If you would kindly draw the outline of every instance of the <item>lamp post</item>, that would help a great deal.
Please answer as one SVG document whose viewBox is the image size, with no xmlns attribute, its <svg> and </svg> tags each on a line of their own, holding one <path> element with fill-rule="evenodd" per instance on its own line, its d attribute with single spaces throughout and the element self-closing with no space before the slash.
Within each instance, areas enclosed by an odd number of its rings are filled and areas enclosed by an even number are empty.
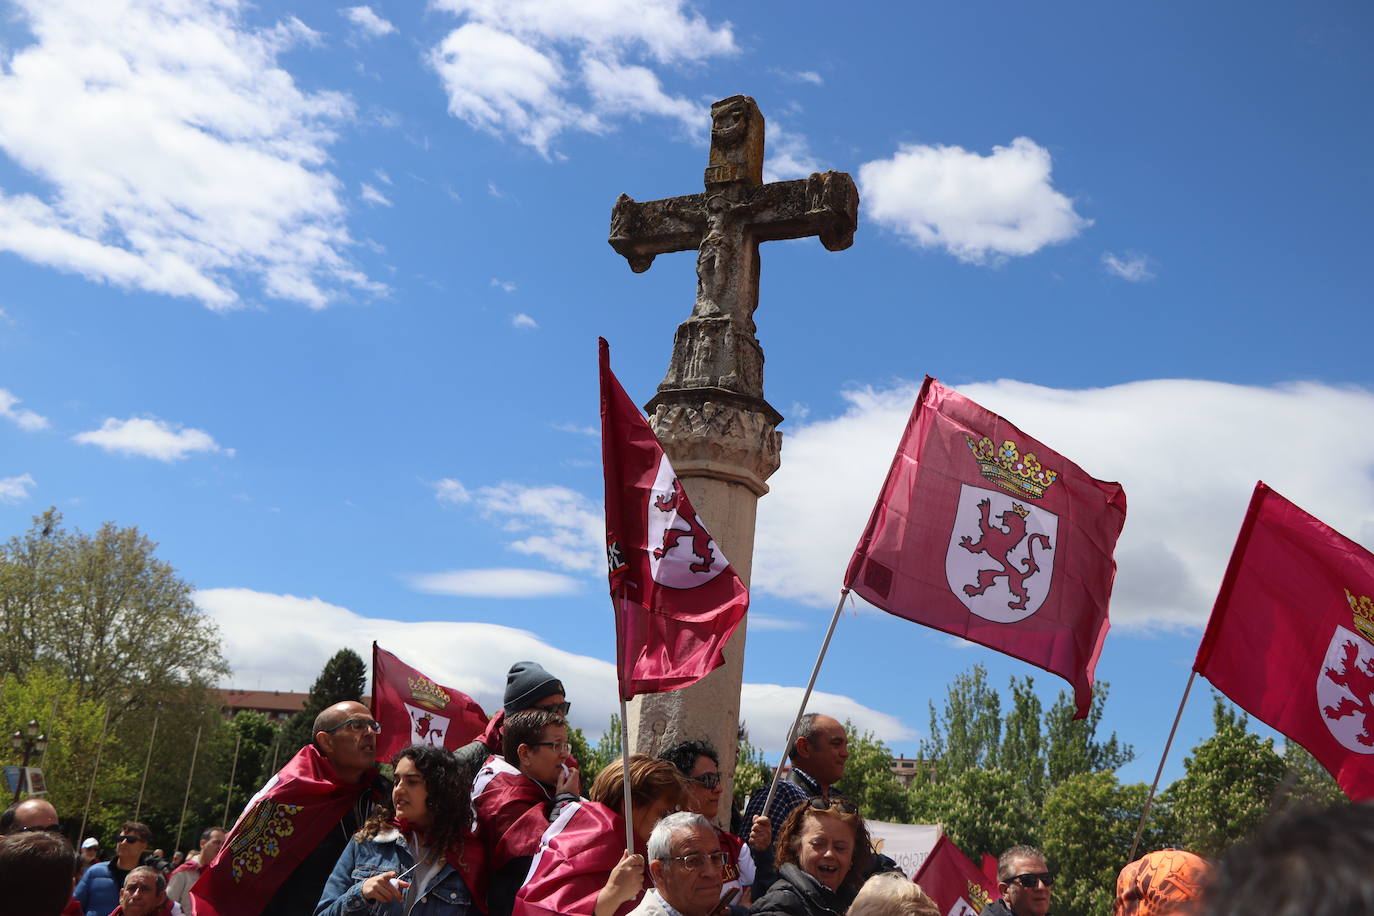
<svg viewBox="0 0 1374 916">
<path fill-rule="evenodd" d="M 37 719 L 29 721 L 23 731 L 16 730 L 11 737 L 11 746 L 16 753 L 22 755 L 21 771 L 11 804 L 17 803 L 27 781 L 27 768 L 31 758 L 36 753 L 41 754 L 45 752 L 47 744 L 46 734 L 41 734 Z"/>
</svg>

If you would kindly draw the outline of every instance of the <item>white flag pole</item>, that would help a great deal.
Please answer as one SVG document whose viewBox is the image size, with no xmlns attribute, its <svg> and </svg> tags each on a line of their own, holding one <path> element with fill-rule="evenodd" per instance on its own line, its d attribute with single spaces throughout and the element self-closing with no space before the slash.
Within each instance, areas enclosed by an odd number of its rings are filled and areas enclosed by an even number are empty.
<svg viewBox="0 0 1374 916">
<path fill-rule="evenodd" d="M 617 681 L 617 691 L 620 696 L 619 705 L 621 732 L 623 803 L 627 852 L 633 855 L 635 845 L 634 841 L 632 807 L 632 796 L 629 767 L 630 750 L 629 745 L 627 708 L 624 696 L 622 679 L 624 675 L 623 642 L 620 626 L 620 608 L 616 601 L 626 602 L 625 587 L 622 581 L 618 594 L 612 593 L 613 612 L 616 631 Z"/>
<path fill-rule="evenodd" d="M 775 795 L 782 771 L 789 757 L 800 719 L 804 714 L 821 666 L 826 654 L 846 598 L 849 593 L 848 587 L 840 589 L 840 597 L 825 636 L 797 713 L 791 725 L 780 762 L 774 773 L 763 811 L 766 816 L 771 809 L 771 804 Z"/>
</svg>

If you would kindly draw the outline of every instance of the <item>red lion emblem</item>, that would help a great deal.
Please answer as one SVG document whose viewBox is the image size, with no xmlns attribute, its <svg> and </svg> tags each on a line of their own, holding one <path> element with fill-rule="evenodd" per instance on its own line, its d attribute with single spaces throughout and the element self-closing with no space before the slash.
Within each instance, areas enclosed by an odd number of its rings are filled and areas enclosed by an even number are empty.
<svg viewBox="0 0 1374 916">
<path fill-rule="evenodd" d="M 429 744 L 437 744 L 442 737 L 445 729 L 432 729 L 431 724 L 435 718 L 430 714 L 425 713 L 417 717 L 412 712 L 412 719 L 416 736 Z"/>
<path fill-rule="evenodd" d="M 989 520 L 990 500 L 985 498 L 978 502 L 980 538 L 975 542 L 967 535 L 960 537 L 960 546 L 972 553 L 985 553 L 1001 564 L 1002 570 L 979 570 L 976 584 L 963 585 L 963 592 L 969 596 L 983 595 L 999 578 L 1006 577 L 1008 590 L 1016 597 L 1007 603 L 1008 609 L 1025 610 L 1028 598 L 1024 583 L 1040 570 L 1034 556 L 1033 548 L 1037 538 L 1045 550 L 1051 550 L 1049 538 L 1045 533 L 1030 534 L 1027 546 L 1028 555 L 1022 562 L 1022 567 L 1018 568 L 1011 562 L 1010 556 L 1026 538 L 1026 521 L 1022 515 L 1010 509 L 998 515 L 1003 527 L 994 526 Z"/>
<path fill-rule="evenodd" d="M 692 537 L 692 550 L 696 561 L 688 567 L 692 572 L 705 573 L 710 572 L 714 559 L 714 553 L 709 547 L 710 535 L 693 512 L 684 510 L 689 509 L 687 497 L 679 480 L 675 477 L 672 482 L 673 494 L 660 496 L 654 502 L 654 507 L 663 512 L 679 511 L 679 517 L 691 527 L 685 530 L 669 526 L 665 531 L 662 544 L 653 550 L 654 559 L 661 559 L 676 546 L 684 536 Z"/>
<path fill-rule="evenodd" d="M 1363 729 L 1355 738 L 1362 745 L 1374 747 L 1374 660 L 1368 661 L 1362 666 L 1358 665 L 1359 648 L 1352 640 L 1343 644 L 1342 667 L 1339 671 L 1330 667 L 1325 670 L 1325 676 L 1337 685 L 1344 687 L 1363 699 L 1359 702 L 1343 696 L 1336 706 L 1325 706 L 1323 710 L 1326 717 L 1333 720 L 1351 716 L 1363 716 Z"/>
</svg>

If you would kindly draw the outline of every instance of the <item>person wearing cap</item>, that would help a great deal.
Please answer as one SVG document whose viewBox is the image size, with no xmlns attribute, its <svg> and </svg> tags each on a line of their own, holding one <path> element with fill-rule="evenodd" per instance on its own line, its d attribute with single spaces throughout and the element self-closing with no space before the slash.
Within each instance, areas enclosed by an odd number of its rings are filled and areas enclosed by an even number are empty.
<svg viewBox="0 0 1374 916">
<path fill-rule="evenodd" d="M 151 831 L 145 824 L 135 821 L 126 821 L 121 825 L 117 839 L 116 857 L 107 862 L 97 863 L 86 870 L 77 884 L 74 897 L 83 908 L 85 916 L 107 916 L 120 904 L 120 893 L 128 874 L 139 865 L 152 837 Z"/>
<path fill-rule="evenodd" d="M 95 837 L 88 837 L 81 843 L 77 864 L 77 880 L 91 866 L 100 861 L 99 852 L 99 840 Z"/>
<path fill-rule="evenodd" d="M 1114 916 L 1159 916 L 1188 911 L 1201 899 L 1211 872 L 1209 863 L 1194 853 L 1176 849 L 1165 849 L 1150 853 L 1124 867 L 1117 878 Z"/>
<path fill-rule="evenodd" d="M 535 661 L 518 661 L 508 671 L 503 707 L 489 721 L 486 729 L 480 737 L 454 752 L 460 762 L 466 765 L 471 773 L 477 773 L 490 755 L 500 755 L 503 751 L 504 722 L 507 717 L 525 709 L 538 708 L 554 712 L 566 717 L 571 704 L 567 701 L 563 684 Z"/>
</svg>

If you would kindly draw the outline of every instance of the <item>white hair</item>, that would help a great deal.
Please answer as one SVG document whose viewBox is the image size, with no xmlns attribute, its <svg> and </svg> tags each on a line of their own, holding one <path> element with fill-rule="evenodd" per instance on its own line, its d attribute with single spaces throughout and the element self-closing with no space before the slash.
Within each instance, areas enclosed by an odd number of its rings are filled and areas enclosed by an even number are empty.
<svg viewBox="0 0 1374 916">
<path fill-rule="evenodd" d="M 704 816 L 693 812 L 680 811 L 669 815 L 657 822 L 647 843 L 647 855 L 650 860 L 664 861 L 671 857 L 671 841 L 674 834 L 680 830 L 693 829 L 703 829 L 709 832 L 713 829 Z"/>
</svg>

